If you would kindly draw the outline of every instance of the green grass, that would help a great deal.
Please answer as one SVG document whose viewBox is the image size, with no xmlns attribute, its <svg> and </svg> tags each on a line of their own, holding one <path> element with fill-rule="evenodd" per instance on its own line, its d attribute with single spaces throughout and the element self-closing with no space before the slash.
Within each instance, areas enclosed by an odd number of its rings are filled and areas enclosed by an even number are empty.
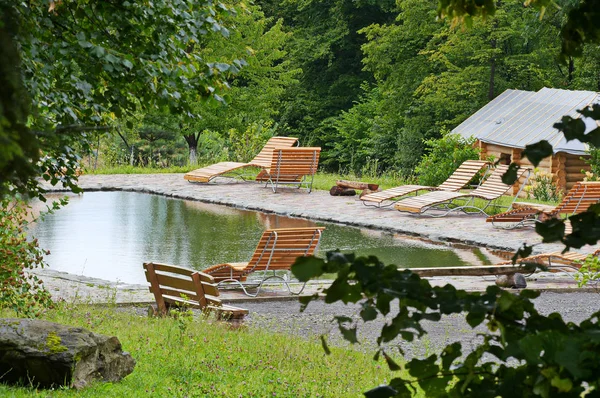
<svg viewBox="0 0 600 398">
<path fill-rule="evenodd" d="M 371 356 L 351 349 L 331 348 L 331 355 L 325 355 L 322 347 L 317 342 L 281 334 L 249 328 L 233 330 L 223 323 L 204 319 L 182 320 L 171 318 L 151 318 L 135 315 L 112 306 L 104 307 L 62 304 L 42 317 L 47 320 L 86 328 L 97 333 L 118 336 L 123 346 L 138 362 L 133 373 L 119 383 L 95 383 L 81 391 L 58 389 L 54 391 L 37 390 L 31 386 L 11 387 L 0 384 L 0 396 L 7 397 L 143 397 L 150 396 L 167 397 L 360 397 L 364 391 L 390 380 L 394 376 L 383 362 L 374 362 Z"/>
</svg>

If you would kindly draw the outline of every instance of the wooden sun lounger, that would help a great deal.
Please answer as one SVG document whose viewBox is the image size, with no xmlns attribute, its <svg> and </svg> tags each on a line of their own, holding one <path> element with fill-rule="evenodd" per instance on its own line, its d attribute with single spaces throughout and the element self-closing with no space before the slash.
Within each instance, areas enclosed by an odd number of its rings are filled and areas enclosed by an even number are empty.
<svg viewBox="0 0 600 398">
<path fill-rule="evenodd" d="M 442 214 L 430 214 L 431 216 L 436 217 L 444 216 L 452 212 L 456 212 L 460 211 L 469 214 L 488 214 L 484 211 L 490 206 L 497 207 L 499 206 L 491 204 L 494 200 L 499 198 L 513 186 L 502 183 L 502 176 L 508 169 L 509 165 L 499 165 L 487 179 L 477 188 L 471 192 L 467 193 L 440 191 L 430 192 L 419 196 L 403 199 L 395 203 L 395 208 L 400 211 L 421 214 L 433 209 L 442 211 Z M 520 192 L 523 186 L 525 186 L 529 177 L 530 170 L 522 168 L 519 171 L 517 181 L 525 174 L 527 174 L 526 180 L 521 186 Z M 474 199 L 481 199 L 486 201 L 485 206 L 479 207 L 474 204 Z M 508 209 L 511 208 L 519 193 L 513 197 L 513 202 L 508 206 L 504 206 Z M 455 203 L 458 200 L 466 200 L 466 203 L 462 204 Z"/>
<path fill-rule="evenodd" d="M 313 255 L 317 248 L 323 231 L 326 227 L 310 227 L 306 228 L 294 228 L 272 229 L 264 231 L 250 261 L 243 263 L 226 263 L 215 265 L 202 271 L 212 276 L 218 283 L 232 282 L 240 285 L 246 294 L 250 296 L 257 296 L 264 282 L 269 279 L 274 278 L 282 279 L 291 293 L 289 286 L 284 279 L 274 274 L 257 281 L 257 290 L 254 294 L 249 293 L 241 282 L 246 281 L 248 274 L 259 271 L 275 271 L 280 270 L 289 271 L 291 266 L 295 261 L 297 257 Z"/>
<path fill-rule="evenodd" d="M 578 270 L 586 259 L 590 254 L 586 254 L 574 252 L 569 252 L 565 253 L 559 252 L 551 252 L 549 253 L 544 253 L 519 259 L 518 264 L 532 263 L 546 265 L 551 270 Z M 512 264 L 512 261 L 504 261 L 495 265 L 507 265 Z M 596 256 L 600 255 L 600 249 L 591 254 Z"/>
<path fill-rule="evenodd" d="M 572 215 L 581 212 L 586 211 L 590 205 L 600 202 L 600 182 L 585 182 L 581 181 L 576 183 L 566 195 L 558 206 L 550 209 L 546 206 L 539 206 L 531 205 L 512 210 L 489 217 L 485 220 L 495 225 L 500 222 L 504 228 L 515 228 L 530 225 L 535 225 L 536 222 L 543 221 L 552 218 L 557 218 Z"/>
<path fill-rule="evenodd" d="M 299 189 L 304 185 L 308 190 L 309 194 L 312 190 L 312 186 L 318 166 L 321 147 L 295 147 L 293 148 L 274 148 L 272 157 L 270 167 L 264 171 L 262 178 L 267 180 L 265 186 L 271 185 L 273 192 L 276 192 L 279 185 L 283 184 L 288 185 L 297 185 Z"/>
<path fill-rule="evenodd" d="M 184 175 L 184 179 L 189 181 L 207 183 L 213 179 L 224 174 L 232 172 L 241 168 L 250 167 L 269 168 L 271 165 L 273 149 L 277 147 L 292 147 L 298 143 L 298 139 L 293 137 L 271 137 L 268 141 L 258 155 L 248 163 L 238 162 L 221 162 L 188 172 Z"/>
<path fill-rule="evenodd" d="M 222 304 L 219 298 L 219 291 L 212 276 L 204 273 L 181 267 L 151 262 L 143 264 L 147 281 L 151 283 L 149 289 L 154 295 L 158 309 L 158 314 L 166 316 L 171 306 L 186 308 L 186 307 L 199 309 L 207 311 L 214 311 L 219 319 L 232 320 L 240 319 L 248 314 L 248 310 L 237 307 Z"/>
<path fill-rule="evenodd" d="M 445 191 L 458 191 L 463 188 L 481 171 L 486 167 L 490 165 L 490 162 L 481 160 L 467 160 L 460 165 L 448 179 L 438 186 L 406 185 L 392 188 L 362 196 L 361 199 L 363 203 L 368 206 L 383 207 L 389 206 L 393 204 L 393 199 L 420 191 L 424 190 L 429 191 L 434 191 L 438 190 Z M 385 201 L 391 201 L 384 205 L 383 204 Z"/>
</svg>

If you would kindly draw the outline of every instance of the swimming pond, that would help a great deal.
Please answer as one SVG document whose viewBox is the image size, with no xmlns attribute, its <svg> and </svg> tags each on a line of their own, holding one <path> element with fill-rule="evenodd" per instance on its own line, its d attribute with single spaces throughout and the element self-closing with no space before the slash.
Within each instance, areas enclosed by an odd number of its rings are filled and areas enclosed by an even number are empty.
<svg viewBox="0 0 600 398">
<path fill-rule="evenodd" d="M 402 267 L 434 267 L 489 264 L 487 257 L 477 249 L 457 249 L 424 242 L 390 233 L 280 216 L 193 201 L 189 201 L 148 194 L 118 191 L 114 192 L 91 192 L 71 197 L 67 206 L 45 217 L 30 228 L 31 235 L 37 237 L 41 247 L 52 252 L 45 258 L 51 269 L 113 281 L 128 283 L 146 283 L 141 263 L 148 261 L 168 263 L 201 270 L 217 263 L 248 261 L 264 229 L 321 225 L 325 227 L 318 254 L 338 249 L 344 252 L 354 252 L 360 255 L 375 255 L 386 263 L 392 263 Z"/>
</svg>

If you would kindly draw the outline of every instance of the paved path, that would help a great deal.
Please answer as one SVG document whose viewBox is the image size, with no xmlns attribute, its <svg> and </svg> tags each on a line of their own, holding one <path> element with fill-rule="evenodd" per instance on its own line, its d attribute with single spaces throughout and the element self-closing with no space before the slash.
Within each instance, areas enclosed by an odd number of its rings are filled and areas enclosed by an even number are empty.
<svg viewBox="0 0 600 398">
<path fill-rule="evenodd" d="M 157 174 L 153 175 L 85 175 L 80 178 L 80 186 L 86 191 L 119 190 L 152 193 L 171 197 L 217 204 L 293 217 L 338 223 L 416 236 L 435 241 L 440 241 L 507 251 L 514 251 L 524 243 L 539 243 L 540 239 L 531 228 L 511 231 L 496 229 L 481 216 L 453 215 L 441 218 L 434 218 L 405 214 L 392 209 L 381 209 L 364 206 L 361 201 L 353 197 L 333 197 L 324 191 L 315 191 L 311 194 L 292 188 L 286 188 L 275 194 L 261 184 L 220 178 L 216 184 L 190 183 L 184 180 L 182 174 Z M 42 276 L 53 297 L 86 302 L 100 302 L 115 301 L 120 303 L 151 302 L 152 298 L 145 286 L 109 282 L 50 270 L 35 271 Z M 571 277 L 544 273 L 528 279 L 528 287 L 546 290 L 562 290 L 576 287 Z M 461 289 L 472 290 L 481 290 L 494 281 L 493 277 L 428 278 L 432 284 L 444 285 L 449 282 Z M 561 245 L 540 244 L 534 248 L 536 252 L 561 250 Z M 233 301 L 246 299 L 237 293 L 224 291 L 224 299 Z M 265 297 L 281 298 L 284 292 L 276 289 L 266 293 Z M 306 292 L 313 293 L 320 286 L 311 286 Z"/>
</svg>

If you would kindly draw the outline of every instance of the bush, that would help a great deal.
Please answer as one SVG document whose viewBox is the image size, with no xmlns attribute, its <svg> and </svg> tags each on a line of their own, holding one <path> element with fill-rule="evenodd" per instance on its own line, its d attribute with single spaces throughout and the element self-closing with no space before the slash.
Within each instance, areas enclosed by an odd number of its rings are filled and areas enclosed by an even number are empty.
<svg viewBox="0 0 600 398">
<path fill-rule="evenodd" d="M 28 242 L 25 229 L 32 215 L 30 207 L 22 201 L 5 199 L 0 202 L 0 308 L 6 308 L 11 309 L 21 316 L 32 317 L 38 315 L 39 311 L 51 305 L 50 293 L 43 287 L 42 282 L 34 275 L 27 273 L 27 270 L 44 267 L 43 252 L 39 247 L 36 239 Z"/>
<path fill-rule="evenodd" d="M 418 175 L 418 180 L 419 184 L 431 186 L 437 186 L 446 180 L 464 161 L 472 159 L 479 159 L 480 149 L 473 147 L 476 138 L 466 139 L 458 135 L 446 133 L 439 139 L 424 140 L 424 143 L 429 149 L 428 153 L 422 158 L 415 171 Z"/>
<path fill-rule="evenodd" d="M 553 181 L 553 176 L 551 173 L 535 168 L 533 176 L 530 180 L 530 184 L 525 187 L 524 189 L 527 194 L 528 199 L 532 197 L 537 200 L 548 202 L 557 202 L 561 200 L 562 194 Z"/>
</svg>

